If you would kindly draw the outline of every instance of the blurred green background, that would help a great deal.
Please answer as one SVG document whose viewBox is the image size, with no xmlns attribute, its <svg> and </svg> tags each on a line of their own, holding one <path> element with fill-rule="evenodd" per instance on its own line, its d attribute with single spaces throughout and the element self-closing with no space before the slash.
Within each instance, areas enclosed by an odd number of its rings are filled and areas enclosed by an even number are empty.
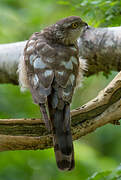
<svg viewBox="0 0 121 180">
<path fill-rule="evenodd" d="M 109 124 L 82 138 L 74 143 L 75 150 L 76 168 L 71 172 L 60 172 L 56 166 L 53 149 L 39 151 L 27 151 L 5 152 L 0 152 L 0 180 L 73 180 L 85 180 L 96 172 L 100 172 L 105 171 L 107 174 L 113 171 L 121 163 L 121 127 L 117 127 Z M 0 0 L 0 44 L 26 40 L 33 32 L 38 31 L 44 27 L 55 22 L 61 18 L 72 15 L 77 15 L 83 18 L 90 26 L 97 27 L 120 26 L 121 18 L 121 1 L 113 0 L 81 0 L 28 0 Z M 31 96 L 29 92 L 21 93 L 19 88 L 20 87 L 6 84 L 0 84 L 0 118 L 11 118 L 34 117 L 40 117 L 39 108 L 33 104 Z M 100 90 L 104 88 L 115 76 L 117 72 L 112 72 L 107 79 L 102 72 L 96 76 L 92 76 L 84 79 L 83 87 L 77 90 L 74 96 L 71 108 L 75 108 L 85 103 L 96 96 Z M 98 180 L 102 179 L 111 179 L 104 175 L 93 176 L 92 179 L 94 178 Z"/>
</svg>

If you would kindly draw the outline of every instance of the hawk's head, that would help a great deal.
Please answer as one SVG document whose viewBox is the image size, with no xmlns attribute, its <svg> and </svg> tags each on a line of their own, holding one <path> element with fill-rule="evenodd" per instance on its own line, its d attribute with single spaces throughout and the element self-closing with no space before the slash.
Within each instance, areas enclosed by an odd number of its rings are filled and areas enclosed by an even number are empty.
<svg viewBox="0 0 121 180">
<path fill-rule="evenodd" d="M 54 24 L 44 29 L 42 32 L 46 38 L 53 41 L 57 43 L 60 43 L 66 45 L 71 45 L 75 44 L 75 43 L 78 38 L 83 32 L 84 30 L 88 29 L 88 24 L 83 21 L 82 20 L 80 17 L 76 16 L 72 16 L 62 19 Z"/>
<path fill-rule="evenodd" d="M 65 18 L 59 21 L 55 24 L 52 26 L 50 27 L 53 27 L 53 32 L 55 37 L 57 41 L 66 45 L 70 45 L 75 43 L 78 38 L 83 32 L 83 31 L 87 29 L 88 27 L 87 23 L 84 22 L 80 17 L 76 16 L 72 16 Z"/>
</svg>

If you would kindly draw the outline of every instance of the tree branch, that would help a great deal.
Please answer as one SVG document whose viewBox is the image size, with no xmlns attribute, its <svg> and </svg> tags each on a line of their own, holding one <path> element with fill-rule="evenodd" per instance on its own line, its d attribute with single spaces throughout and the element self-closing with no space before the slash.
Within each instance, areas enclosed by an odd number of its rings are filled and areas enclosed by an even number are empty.
<svg viewBox="0 0 121 180">
<path fill-rule="evenodd" d="M 103 28 L 92 28 L 90 27 L 83 35 L 79 40 L 79 44 L 80 54 L 83 58 L 87 59 L 88 66 L 88 70 L 85 74 L 85 76 L 89 76 L 93 74 L 95 74 L 101 71 L 102 71 L 107 75 L 108 75 L 110 71 L 114 70 L 115 71 L 120 71 L 121 69 L 121 27 Z M 9 83 L 18 84 L 18 82 L 17 73 L 16 73 L 20 57 L 23 53 L 23 50 L 25 46 L 26 42 L 25 40 L 24 42 L 20 42 L 7 44 L 1 44 L 0 47 L 0 83 Z"/>
<path fill-rule="evenodd" d="M 91 28 L 85 32 L 83 36 L 80 38 L 79 43 L 80 50 L 80 54 L 83 58 L 87 59 L 89 72 L 88 70 L 86 74 L 88 76 L 95 74 L 101 71 L 103 71 L 105 75 L 108 75 L 109 72 L 113 70 L 114 71 L 120 71 L 121 69 L 121 27 L 112 27 L 110 28 Z"/>
<path fill-rule="evenodd" d="M 75 140 L 93 131 L 99 127 L 109 123 L 119 124 L 119 121 L 121 117 L 121 71 L 105 89 L 101 91 L 97 97 L 81 107 L 72 111 L 71 113 L 72 119 L 72 129 L 73 139 Z M 112 70 L 117 71 L 121 70 L 121 27 L 115 27 L 113 28 L 91 28 L 87 30 L 79 40 L 80 56 L 87 59 L 88 65 L 88 70 L 85 74 L 86 77 L 99 72 L 102 71 L 107 75 Z M 42 120 L 38 119 L 13 119 L 9 120 L 5 119 L 0 119 L 0 151 L 11 150 L 43 149 L 48 148 L 52 146 L 52 135 L 48 133 Z M 0 83 L 9 83 L 18 84 L 18 78 L 16 73 L 20 57 L 23 53 L 24 48 L 27 41 L 22 42 L 7 44 L 0 45 Z"/>
<path fill-rule="evenodd" d="M 106 88 L 99 93 L 97 97 L 81 107 L 76 109 L 71 112 L 72 122 L 72 130 L 73 140 L 79 139 L 80 137 L 85 135 L 108 123 L 117 122 L 114 124 L 119 124 L 119 121 L 121 117 L 121 71 Z M 18 150 L 43 149 L 48 148 L 52 146 L 52 135 L 48 133 L 42 120 L 38 119 L 6 119 L 5 119 L 0 120 L 0 151 L 11 150 Z"/>
</svg>

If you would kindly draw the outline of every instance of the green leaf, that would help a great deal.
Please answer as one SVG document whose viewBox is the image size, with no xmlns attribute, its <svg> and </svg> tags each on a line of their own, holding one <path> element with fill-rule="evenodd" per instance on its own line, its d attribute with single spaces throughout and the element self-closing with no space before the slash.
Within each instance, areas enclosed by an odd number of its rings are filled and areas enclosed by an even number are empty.
<svg viewBox="0 0 121 180">
<path fill-rule="evenodd" d="M 108 171 L 98 172 L 94 173 L 91 177 L 88 178 L 88 180 L 121 180 L 121 163 L 117 168 L 112 171 Z"/>
<path fill-rule="evenodd" d="M 107 180 L 107 176 L 109 176 L 111 172 L 112 171 L 104 171 L 102 172 L 97 173 L 99 172 L 97 172 L 93 174 L 90 178 L 87 179 L 89 180 Z"/>
</svg>

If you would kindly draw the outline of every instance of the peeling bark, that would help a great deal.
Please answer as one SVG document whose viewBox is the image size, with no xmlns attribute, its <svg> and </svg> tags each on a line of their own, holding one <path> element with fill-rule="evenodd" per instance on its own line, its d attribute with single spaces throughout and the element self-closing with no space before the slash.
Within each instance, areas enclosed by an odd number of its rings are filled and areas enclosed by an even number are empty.
<svg viewBox="0 0 121 180">
<path fill-rule="evenodd" d="M 73 140 L 76 140 L 85 135 L 96 130 L 98 128 L 108 123 L 113 123 L 119 125 L 119 121 L 121 118 L 121 72 L 118 73 L 118 74 L 108 86 L 98 94 L 98 96 L 86 104 L 81 107 L 76 109 L 71 112 L 72 122 L 72 130 Z M 0 120 L 0 151 L 11 150 L 29 150 L 44 149 L 52 147 L 52 135 L 48 133 L 42 120 L 38 119 L 4 119 Z"/>
<path fill-rule="evenodd" d="M 103 28 L 94 28 L 90 27 L 83 35 L 84 36 L 80 37 L 79 42 L 80 56 L 87 59 L 88 66 L 88 70 L 89 71 L 85 72 L 85 76 L 89 76 L 93 74 L 95 74 L 101 71 L 103 71 L 105 75 L 108 75 L 110 71 L 120 71 L 121 69 L 121 27 Z M 26 42 L 25 40 L 24 42 L 20 42 L 7 44 L 1 44 L 0 47 L 0 83 L 9 83 L 18 84 L 18 82 L 17 73 L 16 73 L 20 57 L 23 53 L 23 50 L 25 46 Z"/>
</svg>

